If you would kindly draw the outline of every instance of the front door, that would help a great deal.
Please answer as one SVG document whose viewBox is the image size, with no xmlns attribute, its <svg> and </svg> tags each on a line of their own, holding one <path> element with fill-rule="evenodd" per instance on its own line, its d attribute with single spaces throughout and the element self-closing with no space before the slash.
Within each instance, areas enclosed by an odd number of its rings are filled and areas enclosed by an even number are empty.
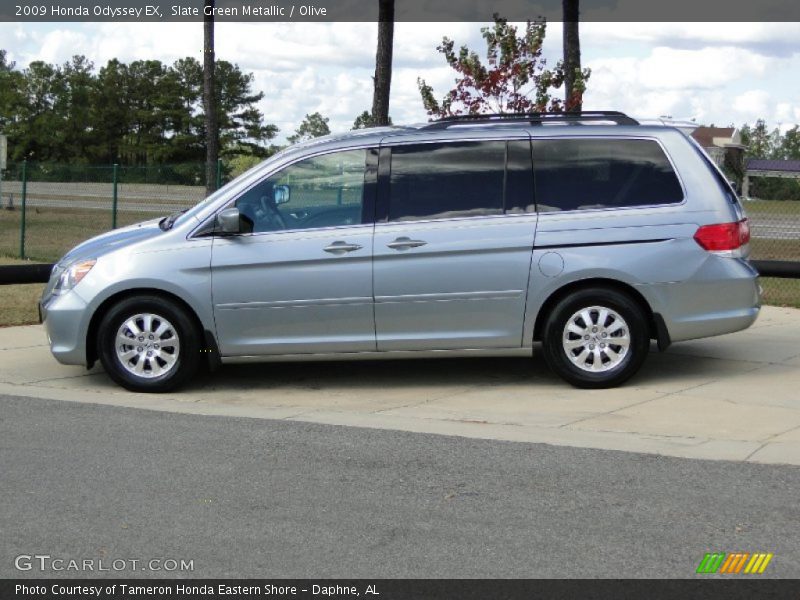
<svg viewBox="0 0 800 600">
<path fill-rule="evenodd" d="M 534 204 L 530 144 L 527 135 L 524 139 L 399 145 L 391 147 L 391 169 L 384 168 L 385 149 L 381 156 L 380 210 L 382 222 L 376 224 L 374 250 L 376 340 L 380 351 L 516 348 L 521 347 L 530 266 L 537 218 Z"/>
<path fill-rule="evenodd" d="M 307 354 L 372 351 L 376 350 L 372 287 L 372 248 L 376 152 L 360 149 L 320 155 L 297 162 L 272 175 L 241 195 L 235 202 L 250 233 L 231 237 L 215 237 L 212 254 L 212 283 L 215 318 L 220 349 L 223 356 L 249 356 L 283 354 Z"/>
</svg>

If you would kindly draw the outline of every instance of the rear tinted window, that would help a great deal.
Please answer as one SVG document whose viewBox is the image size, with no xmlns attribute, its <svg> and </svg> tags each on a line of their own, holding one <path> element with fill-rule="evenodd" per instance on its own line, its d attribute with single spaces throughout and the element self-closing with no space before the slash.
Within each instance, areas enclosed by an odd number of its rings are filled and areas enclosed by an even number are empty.
<svg viewBox="0 0 800 600">
<path fill-rule="evenodd" d="M 464 142 L 399 146 L 392 149 L 390 185 L 389 221 L 405 221 L 497 215 L 511 213 L 533 212 L 531 158 L 529 141 L 510 141 Z"/>
<path fill-rule="evenodd" d="M 681 203 L 683 199 L 682 189 L 671 165 L 658 143 L 648 140 L 560 139 L 560 140 L 533 140 L 533 153 L 537 207 L 541 211 L 567 211 L 669 204 Z"/>
<path fill-rule="evenodd" d="M 409 146 L 399 146 L 392 149 L 389 221 L 405 221 L 503 214 L 503 188 L 506 146 L 504 142 L 469 143 L 426 144 Z"/>
</svg>

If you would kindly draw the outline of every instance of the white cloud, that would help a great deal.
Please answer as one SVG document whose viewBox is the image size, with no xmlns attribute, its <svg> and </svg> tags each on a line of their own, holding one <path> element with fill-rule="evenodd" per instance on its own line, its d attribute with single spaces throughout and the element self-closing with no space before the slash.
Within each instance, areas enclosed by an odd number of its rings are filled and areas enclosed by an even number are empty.
<svg viewBox="0 0 800 600">
<path fill-rule="evenodd" d="M 624 82 L 646 90 L 662 90 L 681 89 L 685 90 L 714 89 L 738 79 L 763 76 L 776 59 L 766 57 L 734 47 L 707 48 L 702 50 L 686 50 L 661 47 L 656 47 L 646 58 L 609 58 L 592 60 L 587 63 L 592 69 L 591 87 L 598 85 L 598 80 L 602 80 L 606 86 L 610 82 Z"/>
<path fill-rule="evenodd" d="M 800 83 L 795 74 L 800 68 L 800 23 L 585 23 L 580 24 L 584 65 L 593 68 L 585 103 L 586 109 L 617 109 L 641 116 L 670 115 L 720 124 L 751 122 L 760 117 L 785 123 L 800 121 Z M 329 117 L 333 131 L 349 130 L 356 115 L 371 107 L 377 25 L 373 23 L 217 23 L 216 55 L 254 73 L 254 88 L 266 95 L 260 106 L 266 121 L 281 127 L 281 140 L 298 126 L 304 115 L 318 111 Z M 167 63 L 188 55 L 202 61 L 202 26 L 198 23 L 63 23 L 38 25 L 0 24 L 0 38 L 8 40 L 9 58 L 22 67 L 35 59 L 62 64 L 74 54 L 85 54 L 98 68 L 114 57 L 125 62 L 142 59 L 157 59 Z M 417 88 L 417 77 L 425 78 L 439 98 L 454 85 L 455 74 L 436 50 L 444 35 L 483 54 L 485 46 L 478 23 L 397 23 L 395 30 L 394 62 L 391 113 L 396 124 L 427 120 Z M 551 67 L 560 57 L 561 23 L 549 23 L 544 53 Z"/>
<path fill-rule="evenodd" d="M 65 62 L 64 56 L 69 57 L 75 54 L 85 54 L 85 52 L 77 52 L 76 49 L 87 47 L 88 43 L 85 35 L 81 32 L 66 30 L 57 30 L 45 36 L 41 43 L 41 47 L 37 59 L 51 63 L 60 63 Z"/>
<path fill-rule="evenodd" d="M 435 50 L 445 36 L 453 40 L 457 47 L 464 45 L 474 48 L 483 48 L 485 43 L 480 34 L 480 24 L 470 23 L 397 23 L 395 29 L 394 62 L 395 67 L 404 68 L 408 67 L 425 68 L 444 64 L 444 58 Z M 374 60 L 374 50 L 373 46 L 371 55 Z"/>
<path fill-rule="evenodd" d="M 369 67 L 374 62 L 374 49 L 377 37 L 376 25 L 369 23 L 310 23 L 304 24 L 292 23 L 264 24 L 220 23 L 216 31 L 216 48 L 218 55 L 247 69 L 267 69 L 273 71 L 293 71 L 307 66 L 317 68 L 336 67 L 344 69 L 349 68 Z M 367 47 L 372 49 L 372 54 L 365 51 Z"/>
<path fill-rule="evenodd" d="M 584 107 L 595 109 L 619 109 L 642 117 L 672 116 L 676 118 L 694 118 L 699 122 L 722 124 L 752 122 L 758 118 L 773 119 L 776 115 L 776 107 L 782 91 L 758 86 L 776 72 L 789 66 L 786 59 L 768 56 L 733 46 L 708 47 L 701 49 L 678 49 L 663 47 L 652 48 L 644 57 L 606 57 L 586 61 L 592 70 Z M 747 85 L 750 89 L 736 91 L 743 85 Z"/>
<path fill-rule="evenodd" d="M 771 98 L 770 94 L 763 90 L 750 90 L 732 99 L 732 108 L 736 111 L 742 114 L 759 114 L 764 115 L 773 113 L 771 103 Z"/>
<path fill-rule="evenodd" d="M 138 23 L 100 23 L 78 24 L 64 23 L 46 32 L 34 31 L 29 32 L 15 60 L 26 63 L 36 60 L 58 63 L 66 62 L 73 55 L 82 54 L 97 65 L 103 65 L 113 57 L 125 62 L 142 59 L 157 59 L 168 63 L 185 56 L 202 57 L 202 30 L 199 25 L 188 23 L 150 24 Z"/>
<path fill-rule="evenodd" d="M 713 46 L 735 46 L 741 48 L 753 49 L 768 55 L 782 55 L 799 52 L 797 40 L 800 39 L 800 23 L 751 23 L 739 22 L 717 23 L 700 22 L 660 23 L 625 23 L 587 22 L 581 24 L 581 41 L 587 45 L 611 47 L 622 42 L 638 42 L 649 45 L 664 45 L 677 48 L 701 48 Z"/>
</svg>

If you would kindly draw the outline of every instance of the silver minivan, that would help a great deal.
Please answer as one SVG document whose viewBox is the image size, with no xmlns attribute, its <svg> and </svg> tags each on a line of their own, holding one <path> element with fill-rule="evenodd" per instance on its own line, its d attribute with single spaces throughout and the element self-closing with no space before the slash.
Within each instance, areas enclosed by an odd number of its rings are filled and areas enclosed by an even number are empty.
<svg viewBox="0 0 800 600">
<path fill-rule="evenodd" d="M 40 305 L 53 356 L 64 364 L 92 366 L 98 358 L 112 380 L 131 390 L 163 392 L 187 383 L 200 368 L 240 362 L 477 356 L 531 356 L 538 341 L 548 365 L 570 384 L 588 388 L 619 386 L 639 370 L 654 340 L 662 352 L 672 343 L 747 329 L 756 319 L 761 305 L 758 274 L 748 262 L 748 221 L 733 189 L 699 146 L 677 127 L 643 124 L 616 112 L 504 115 L 452 118 L 417 126 L 363 130 L 293 146 L 277 154 L 185 212 L 106 233 L 74 248 L 56 264 Z"/>
</svg>

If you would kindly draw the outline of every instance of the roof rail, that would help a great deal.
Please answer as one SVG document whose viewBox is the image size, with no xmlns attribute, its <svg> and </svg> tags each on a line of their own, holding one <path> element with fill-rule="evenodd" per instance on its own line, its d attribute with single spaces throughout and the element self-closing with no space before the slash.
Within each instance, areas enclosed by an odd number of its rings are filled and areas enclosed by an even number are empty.
<svg viewBox="0 0 800 600">
<path fill-rule="evenodd" d="M 527 113 L 507 113 L 464 115 L 446 117 L 423 126 L 422 129 L 427 130 L 447 129 L 452 126 L 480 124 L 515 123 L 528 123 L 532 125 L 540 125 L 548 123 L 612 122 L 618 125 L 639 125 L 638 121 L 619 111 L 576 111 L 574 112 L 546 113 L 537 112 Z"/>
</svg>

